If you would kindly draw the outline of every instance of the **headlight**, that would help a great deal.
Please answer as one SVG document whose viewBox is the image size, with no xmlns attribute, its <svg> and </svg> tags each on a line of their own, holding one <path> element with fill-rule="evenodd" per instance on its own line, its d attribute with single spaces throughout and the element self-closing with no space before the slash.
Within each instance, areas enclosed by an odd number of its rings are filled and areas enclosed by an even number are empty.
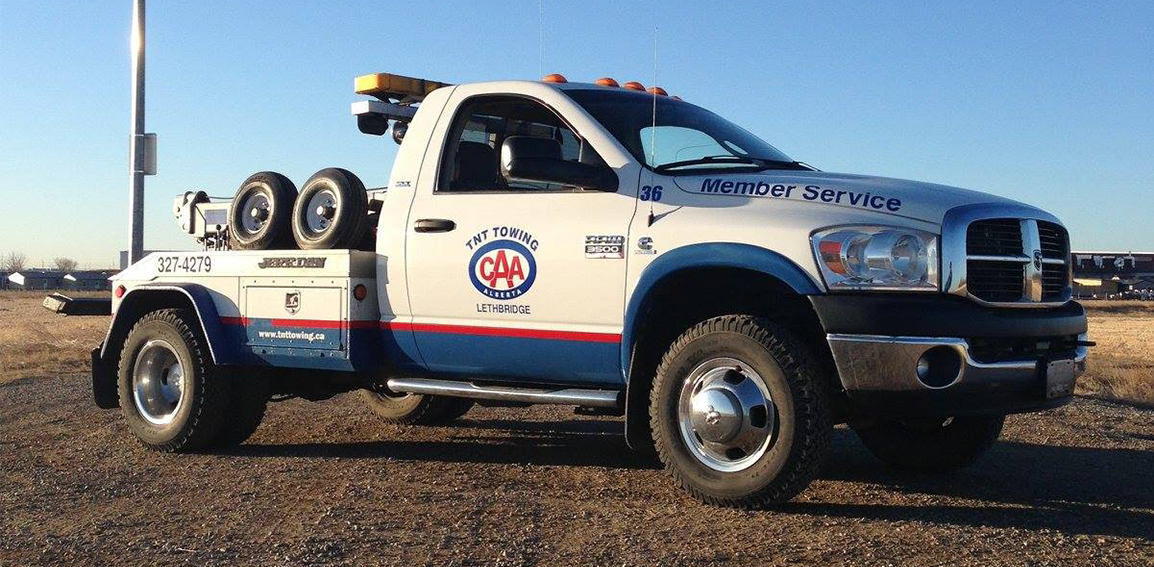
<svg viewBox="0 0 1154 567">
<path fill-rule="evenodd" d="M 879 226 L 850 226 L 819 231 L 813 235 L 814 251 L 827 287 L 832 290 L 934 291 L 939 290 L 938 273 L 938 235 L 918 230 Z"/>
</svg>

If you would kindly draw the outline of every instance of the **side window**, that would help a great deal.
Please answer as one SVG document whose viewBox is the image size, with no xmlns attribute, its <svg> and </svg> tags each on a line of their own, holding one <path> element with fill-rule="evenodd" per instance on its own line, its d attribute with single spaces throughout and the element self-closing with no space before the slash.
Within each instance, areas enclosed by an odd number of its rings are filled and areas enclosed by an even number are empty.
<svg viewBox="0 0 1154 567">
<path fill-rule="evenodd" d="M 502 96 L 498 97 L 478 97 L 463 105 L 456 116 L 442 160 L 437 192 L 498 191 L 572 191 L 578 188 L 549 183 L 510 179 L 502 175 L 499 162 L 501 145 L 509 136 L 531 136 L 556 140 L 560 144 L 563 160 L 597 164 L 604 163 L 588 144 L 551 110 L 539 102 L 527 98 Z"/>
</svg>

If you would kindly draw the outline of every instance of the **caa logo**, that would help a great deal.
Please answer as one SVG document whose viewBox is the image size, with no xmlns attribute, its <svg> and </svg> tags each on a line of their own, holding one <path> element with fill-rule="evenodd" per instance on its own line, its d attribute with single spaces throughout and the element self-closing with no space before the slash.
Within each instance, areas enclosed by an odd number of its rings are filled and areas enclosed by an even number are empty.
<svg viewBox="0 0 1154 567">
<path fill-rule="evenodd" d="M 535 260 L 529 249 L 520 243 L 512 240 L 497 240 L 488 243 L 476 250 L 470 262 L 469 273 L 472 283 L 479 292 L 492 299 L 503 300 L 515 299 L 525 294 L 533 284 L 536 274 Z"/>
</svg>

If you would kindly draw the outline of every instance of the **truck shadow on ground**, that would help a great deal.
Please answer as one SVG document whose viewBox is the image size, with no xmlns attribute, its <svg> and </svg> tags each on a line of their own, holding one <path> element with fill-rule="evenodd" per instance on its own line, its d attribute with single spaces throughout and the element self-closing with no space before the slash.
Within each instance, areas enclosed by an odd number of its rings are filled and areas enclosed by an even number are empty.
<svg viewBox="0 0 1154 567">
<path fill-rule="evenodd" d="M 634 452 L 625 445 L 621 421 L 596 420 L 519 421 L 514 419 L 476 419 L 462 418 L 448 425 L 410 429 L 398 426 L 398 438 L 379 441 L 357 441 L 341 443 L 311 443 L 267 445 L 247 444 L 232 450 L 230 454 L 261 457 L 348 458 L 384 458 L 436 462 L 546 465 L 584 467 L 588 466 L 627 469 L 660 468 L 655 459 Z M 436 436 L 435 440 L 413 439 L 411 433 Z"/>
<path fill-rule="evenodd" d="M 1054 530 L 1068 535 L 1121 536 L 1154 540 L 1154 452 L 1136 450 L 1054 446 L 1003 440 L 978 464 L 959 472 L 939 475 L 909 474 L 887 468 L 869 454 L 850 431 L 838 428 L 834 433 L 832 457 L 819 480 L 875 486 L 894 494 L 869 503 L 851 503 L 804 501 L 792 502 L 765 513 L 786 513 L 888 521 L 911 521 L 960 526 Z M 477 420 L 463 419 L 451 426 L 425 430 L 437 439 L 398 439 L 394 440 L 240 446 L 231 453 L 239 456 L 297 458 L 354 458 L 490 464 L 518 464 L 631 469 L 656 469 L 660 466 L 653 457 L 637 454 L 625 445 L 620 421 L 594 420 L 525 421 L 493 419 Z"/>
<path fill-rule="evenodd" d="M 885 467 L 868 453 L 850 430 L 838 429 L 835 434 L 833 455 L 821 478 L 830 481 L 875 485 L 905 497 L 867 503 L 843 504 L 835 502 L 792 502 L 782 507 L 783 511 L 814 515 L 899 521 L 914 521 L 963 526 L 1054 530 L 1069 535 L 1109 535 L 1154 540 L 1154 451 L 1053 446 L 1013 441 L 1000 441 L 983 460 L 969 468 L 949 474 L 926 475 L 906 473 Z M 933 502 L 944 497 L 963 501 L 944 504 Z M 926 504 L 903 504 L 911 498 Z"/>
</svg>

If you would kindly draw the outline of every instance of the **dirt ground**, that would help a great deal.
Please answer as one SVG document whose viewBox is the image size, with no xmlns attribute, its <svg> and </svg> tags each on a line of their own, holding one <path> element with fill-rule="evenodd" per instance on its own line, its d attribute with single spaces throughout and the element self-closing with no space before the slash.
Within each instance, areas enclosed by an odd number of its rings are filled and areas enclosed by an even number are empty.
<svg viewBox="0 0 1154 567">
<path fill-rule="evenodd" d="M 982 463 L 945 476 L 910 476 L 883 468 L 844 427 L 835 431 L 833 456 L 823 475 L 794 502 L 772 511 L 743 512 L 700 505 L 675 489 L 651 460 L 638 457 L 625 447 L 619 419 L 578 417 L 565 408 L 476 408 L 450 427 L 383 426 L 350 394 L 319 403 L 296 400 L 272 405 L 263 425 L 246 445 L 223 454 L 157 455 L 140 449 L 117 413 L 92 406 L 85 358 L 107 324 L 103 318 L 64 319 L 37 312 L 35 299 L 0 296 L 0 565 L 685 565 L 772 564 L 873 565 L 1149 565 L 1154 563 L 1154 412 L 1087 397 L 1048 413 L 1009 417 L 1003 438 Z"/>
</svg>

